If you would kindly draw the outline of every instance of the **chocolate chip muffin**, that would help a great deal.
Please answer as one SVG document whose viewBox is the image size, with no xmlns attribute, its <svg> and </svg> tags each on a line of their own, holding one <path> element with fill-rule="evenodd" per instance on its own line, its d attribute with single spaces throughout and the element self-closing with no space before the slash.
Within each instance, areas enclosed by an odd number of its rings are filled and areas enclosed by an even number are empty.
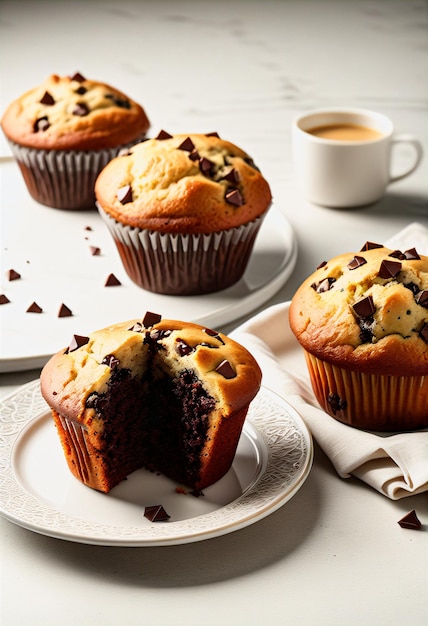
<svg viewBox="0 0 428 626">
<path fill-rule="evenodd" d="M 1 125 L 17 161 L 30 194 L 40 203 L 57 208 L 74 209 L 95 208 L 94 186 L 97 175 L 105 165 L 123 149 L 143 139 L 149 127 L 149 121 L 142 107 L 120 91 L 104 83 L 86 79 L 79 72 L 72 77 L 52 75 L 40 85 L 25 93 L 9 105 L 2 118 Z"/>
<path fill-rule="evenodd" d="M 148 312 L 143 319 L 124 322 L 95 332 L 86 337 L 74 336 L 70 345 L 51 358 L 41 373 L 41 392 L 50 407 L 70 470 L 82 483 L 106 493 L 137 468 L 144 467 L 161 472 L 177 482 L 197 490 L 204 488 L 220 479 L 231 467 L 248 408 L 261 386 L 261 370 L 255 360 L 245 348 L 221 333 L 190 323 L 163 319 L 158 315 Z"/>
<path fill-rule="evenodd" d="M 413 248 L 405 251 L 393 250 L 368 241 L 358 253 L 343 254 L 323 263 L 298 289 L 292 300 L 289 317 L 290 327 L 305 351 L 305 355 L 314 392 L 324 410 L 339 421 L 360 428 L 379 431 L 405 431 L 428 427 L 428 257 L 420 254 Z"/>
<path fill-rule="evenodd" d="M 245 271 L 258 231 L 272 200 L 270 187 L 248 154 L 233 144 L 220 138 L 216 133 L 171 135 L 163 131 L 157 137 L 132 147 L 127 154 L 112 160 L 99 175 L 95 187 L 98 208 L 112 235 L 125 268 L 132 280 L 145 289 L 159 293 L 178 295 L 207 293 L 223 289 L 237 282 Z"/>
</svg>

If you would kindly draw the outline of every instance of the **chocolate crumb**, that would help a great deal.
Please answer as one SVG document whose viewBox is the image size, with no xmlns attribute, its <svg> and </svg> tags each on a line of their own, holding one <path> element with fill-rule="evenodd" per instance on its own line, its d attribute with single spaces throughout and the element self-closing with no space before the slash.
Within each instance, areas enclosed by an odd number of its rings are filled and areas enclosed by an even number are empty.
<svg viewBox="0 0 428 626">
<path fill-rule="evenodd" d="M 5 294 L 1 294 L 0 297 L 0 305 L 9 303 L 10 301 Z"/>
<path fill-rule="evenodd" d="M 148 328 L 160 322 L 162 318 L 161 315 L 148 311 L 147 311 L 144 317 L 142 322 L 145 328 Z"/>
<path fill-rule="evenodd" d="M 67 353 L 74 351 L 79 348 L 85 345 L 89 342 L 89 337 L 77 335 L 73 335 L 72 339 L 67 349 Z"/>
<path fill-rule="evenodd" d="M 236 373 L 228 360 L 224 360 L 216 367 L 215 371 L 220 374 L 225 378 L 227 379 L 231 379 L 236 377 Z"/>
<path fill-rule="evenodd" d="M 364 257 L 356 255 L 353 258 L 347 265 L 348 269 L 353 270 L 358 268 L 367 263 L 366 259 Z"/>
<path fill-rule="evenodd" d="M 91 231 L 93 230 L 91 226 L 87 225 L 86 227 L 85 225 L 85 230 L 87 231 Z"/>
<path fill-rule="evenodd" d="M 69 317 L 73 316 L 73 314 L 69 307 L 67 307 L 63 302 L 60 306 L 58 313 L 58 317 L 60 318 L 65 317 Z"/>
<path fill-rule="evenodd" d="M 18 272 L 13 269 L 10 269 L 7 273 L 8 280 L 11 281 L 17 280 L 21 278 L 21 276 Z"/>
<path fill-rule="evenodd" d="M 42 313 L 43 310 L 42 309 L 36 302 L 34 302 L 27 308 L 26 312 L 31 313 Z"/>
<path fill-rule="evenodd" d="M 168 131 L 161 130 L 160 131 L 156 138 L 154 139 L 160 140 L 172 139 L 172 135 L 167 132 Z"/>
<path fill-rule="evenodd" d="M 113 273 L 110 273 L 107 278 L 104 286 L 108 287 L 111 286 L 119 286 L 122 284 L 121 283 Z"/>
<path fill-rule="evenodd" d="M 418 530 L 422 529 L 422 525 L 416 514 L 416 510 L 412 510 L 401 519 L 397 522 L 402 528 Z"/>
<path fill-rule="evenodd" d="M 129 203 L 133 201 L 133 195 L 132 188 L 129 184 L 118 189 L 116 193 L 118 199 L 121 203 L 123 205 Z"/>
<path fill-rule="evenodd" d="M 90 251 L 92 256 L 99 256 L 101 253 L 101 249 L 98 247 L 94 246 L 90 246 Z"/>
<path fill-rule="evenodd" d="M 154 522 L 158 522 L 167 521 L 170 517 L 163 507 L 160 505 L 153 505 L 145 507 L 144 515 L 149 521 Z"/>
<path fill-rule="evenodd" d="M 385 247 L 381 244 L 380 244 L 373 242 L 367 241 L 363 246 L 360 251 L 367 251 L 373 249 Z"/>
<path fill-rule="evenodd" d="M 43 96 L 39 102 L 45 105 L 54 105 L 55 103 L 55 101 L 51 94 L 47 91 L 46 90 Z"/>
<path fill-rule="evenodd" d="M 347 402 L 346 400 L 341 398 L 338 394 L 334 393 L 329 393 L 327 400 L 330 407 L 333 413 L 336 414 L 336 412 L 343 410 L 345 410 L 347 406 Z"/>
<path fill-rule="evenodd" d="M 352 307 L 357 316 L 361 318 L 367 318 L 373 315 L 376 309 L 374 303 L 372 296 L 368 296 L 356 302 Z"/>
<path fill-rule="evenodd" d="M 386 279 L 394 278 L 400 271 L 402 267 L 402 263 L 395 261 L 383 260 L 381 264 L 377 275 L 381 278 Z"/>
</svg>

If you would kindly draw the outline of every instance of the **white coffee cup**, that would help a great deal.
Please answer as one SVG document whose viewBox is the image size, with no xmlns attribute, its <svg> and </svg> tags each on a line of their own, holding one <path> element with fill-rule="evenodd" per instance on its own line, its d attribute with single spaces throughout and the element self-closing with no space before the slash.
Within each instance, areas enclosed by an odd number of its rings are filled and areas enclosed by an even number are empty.
<svg viewBox="0 0 428 626">
<path fill-rule="evenodd" d="M 388 185 L 409 175 L 417 168 L 423 157 L 422 145 L 412 134 L 394 134 L 393 122 L 385 115 L 368 110 L 353 108 L 330 108 L 306 112 L 295 119 L 292 126 L 292 146 L 293 158 L 297 180 L 306 198 L 313 203 L 338 208 L 348 208 L 367 205 L 375 202 L 382 198 Z M 393 148 L 400 143 L 410 144 L 415 149 L 415 157 L 410 167 L 403 173 L 394 176 L 390 173 Z M 327 138 L 312 133 L 316 132 L 322 134 L 319 127 L 334 127 L 338 130 L 348 127 L 361 127 L 372 130 L 368 138 L 349 139 Z"/>
</svg>

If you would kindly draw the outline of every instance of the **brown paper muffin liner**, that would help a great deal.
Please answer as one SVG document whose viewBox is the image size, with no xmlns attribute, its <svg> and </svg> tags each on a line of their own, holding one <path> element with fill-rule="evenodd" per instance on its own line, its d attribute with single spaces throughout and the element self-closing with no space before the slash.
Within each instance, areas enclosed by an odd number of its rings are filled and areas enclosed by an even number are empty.
<svg viewBox="0 0 428 626">
<path fill-rule="evenodd" d="M 236 283 L 242 276 L 246 268 L 254 245 L 255 239 L 263 221 L 265 214 L 253 221 L 238 227 L 218 232 L 203 234 L 168 234 L 123 225 L 112 218 L 97 204 L 98 209 L 114 240 L 124 267 L 130 278 L 138 285 L 146 290 L 162 294 L 175 295 L 196 295 L 214 292 L 224 289 Z"/>
<path fill-rule="evenodd" d="M 62 209 L 95 209 L 95 200 L 94 187 L 97 176 L 110 160 L 118 155 L 121 151 L 130 147 L 143 139 L 139 138 L 132 143 L 108 149 L 93 151 L 60 151 L 35 149 L 21 146 L 11 141 L 9 143 L 12 153 L 18 164 L 30 195 L 38 202 L 47 206 Z"/>
<path fill-rule="evenodd" d="M 306 361 L 314 394 L 324 411 L 340 422 L 357 428 L 374 431 L 408 431 L 428 427 L 428 376 L 403 376 L 375 375 L 339 367 L 321 360 L 305 351 Z"/>
</svg>

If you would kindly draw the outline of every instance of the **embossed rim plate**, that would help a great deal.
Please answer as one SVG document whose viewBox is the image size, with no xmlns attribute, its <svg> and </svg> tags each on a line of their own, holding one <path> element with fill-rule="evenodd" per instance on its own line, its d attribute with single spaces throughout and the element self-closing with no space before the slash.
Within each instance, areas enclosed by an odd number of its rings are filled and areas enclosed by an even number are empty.
<svg viewBox="0 0 428 626">
<path fill-rule="evenodd" d="M 82 543 L 115 546 L 159 546 L 195 542 L 227 534 L 252 524 L 272 513 L 292 498 L 302 486 L 310 472 L 313 458 L 312 438 L 300 415 L 282 398 L 263 386 L 251 405 L 232 468 L 220 481 L 205 490 L 203 496 L 195 497 L 164 477 L 140 469 L 107 495 L 85 487 L 69 473 L 48 409 L 40 393 L 38 379 L 22 387 L 1 401 L 0 435 L 3 459 L 0 470 L 0 513 L 7 519 L 29 530 L 52 537 Z M 151 523 L 144 516 L 144 506 L 162 504 L 171 517 L 167 522 Z"/>
<path fill-rule="evenodd" d="M 164 318 L 189 320 L 215 328 L 228 324 L 249 313 L 272 297 L 285 283 L 293 272 L 297 258 L 297 243 L 291 224 L 278 208 L 272 206 L 262 224 L 247 268 L 241 280 L 227 289 L 211 294 L 184 297 L 163 295 L 149 292 L 137 287 L 126 274 L 112 239 L 96 210 L 80 211 L 59 210 L 38 204 L 29 196 L 18 167 L 12 158 L 0 157 L 1 172 L 4 182 L 0 191 L 2 218 L 0 262 L 4 272 L 12 268 L 21 274 L 21 280 L 4 282 L 2 289 L 11 302 L 0 307 L 0 372 L 9 372 L 42 367 L 51 355 L 63 346 L 68 345 L 70 337 L 76 333 L 85 335 L 90 329 L 102 328 L 121 320 L 137 318 L 149 310 L 160 312 Z M 109 273 L 113 273 L 121 281 L 121 286 L 105 288 L 104 284 Z M 73 311 L 73 316 L 58 318 L 58 312 L 62 302 Z M 34 300 L 44 311 L 40 314 L 25 312 Z M 100 247 L 101 255 L 91 255 L 89 246 Z"/>
</svg>

